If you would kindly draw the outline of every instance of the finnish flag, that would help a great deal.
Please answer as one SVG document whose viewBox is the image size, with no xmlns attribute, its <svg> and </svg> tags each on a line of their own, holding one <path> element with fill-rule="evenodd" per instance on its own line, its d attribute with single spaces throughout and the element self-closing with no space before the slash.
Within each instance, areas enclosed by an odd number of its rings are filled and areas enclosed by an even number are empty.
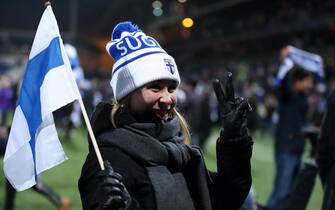
<svg viewBox="0 0 335 210">
<path fill-rule="evenodd" d="M 4 158 L 4 172 L 7 179 L 18 192 L 29 188 L 36 184 L 36 176 L 42 172 L 55 166 L 63 162 L 67 158 L 59 141 L 55 125 L 53 119 L 52 112 L 69 103 L 79 98 L 79 92 L 74 79 L 69 61 L 65 51 L 56 20 L 52 10 L 51 6 L 47 6 L 41 18 L 31 49 L 14 115 Z"/>
</svg>

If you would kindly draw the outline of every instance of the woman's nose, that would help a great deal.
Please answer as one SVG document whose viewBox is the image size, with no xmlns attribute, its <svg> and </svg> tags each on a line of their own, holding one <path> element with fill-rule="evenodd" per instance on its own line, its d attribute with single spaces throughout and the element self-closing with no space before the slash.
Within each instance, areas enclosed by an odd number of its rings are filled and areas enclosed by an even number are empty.
<svg viewBox="0 0 335 210">
<path fill-rule="evenodd" d="M 163 92 L 162 90 L 162 94 L 159 101 L 161 103 L 163 103 L 167 105 L 170 105 L 174 103 L 172 98 L 172 94 L 171 93 L 170 94 L 168 90 L 164 90 Z"/>
</svg>

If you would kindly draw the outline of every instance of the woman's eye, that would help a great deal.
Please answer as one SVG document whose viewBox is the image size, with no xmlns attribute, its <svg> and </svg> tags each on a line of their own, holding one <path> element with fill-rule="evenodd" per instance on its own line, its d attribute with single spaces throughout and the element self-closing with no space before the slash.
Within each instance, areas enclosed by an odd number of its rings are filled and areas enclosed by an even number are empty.
<svg viewBox="0 0 335 210">
<path fill-rule="evenodd" d="M 147 88 L 154 92 L 156 92 L 160 91 L 160 87 L 155 85 L 151 85 L 153 86 L 148 86 Z"/>
<path fill-rule="evenodd" d="M 172 85 L 168 87 L 168 91 L 171 93 L 175 92 L 177 87 L 175 86 L 177 85 Z"/>
<path fill-rule="evenodd" d="M 176 91 L 176 88 L 174 87 L 172 88 L 170 88 L 168 89 L 169 93 L 172 93 Z"/>
<path fill-rule="evenodd" d="M 150 91 L 157 92 L 161 91 L 157 88 L 149 88 L 152 90 Z"/>
</svg>

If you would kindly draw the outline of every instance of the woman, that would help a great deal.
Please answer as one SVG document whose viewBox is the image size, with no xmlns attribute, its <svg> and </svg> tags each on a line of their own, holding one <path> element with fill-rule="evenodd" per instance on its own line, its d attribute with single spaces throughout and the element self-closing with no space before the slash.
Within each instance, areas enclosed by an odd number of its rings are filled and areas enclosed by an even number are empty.
<svg viewBox="0 0 335 210">
<path fill-rule="evenodd" d="M 246 113 L 249 107 L 246 100 L 239 98 L 235 99 L 230 73 L 227 77 L 225 89 L 226 94 L 223 94 L 220 82 L 216 80 L 214 87 L 222 109 L 222 116 L 225 126 L 222 130 L 217 145 L 218 173 L 208 172 L 204 163 L 202 153 L 198 148 L 184 144 L 190 142 L 190 134 L 185 121 L 175 108 L 177 102 L 176 91 L 180 81 L 178 70 L 173 58 L 165 52 L 153 38 L 146 35 L 130 22 L 122 22 L 115 27 L 112 34 L 112 41 L 107 44 L 107 50 L 114 60 L 111 83 L 116 103 L 112 105 L 107 103 L 102 103 L 97 106 L 91 120 L 98 144 L 105 162 L 105 170 L 100 171 L 98 162 L 91 145 L 79 182 L 79 188 L 84 209 L 99 209 L 166 210 L 235 210 L 239 209 L 248 193 L 251 185 L 250 162 L 252 142 L 249 136 L 246 121 Z"/>
</svg>

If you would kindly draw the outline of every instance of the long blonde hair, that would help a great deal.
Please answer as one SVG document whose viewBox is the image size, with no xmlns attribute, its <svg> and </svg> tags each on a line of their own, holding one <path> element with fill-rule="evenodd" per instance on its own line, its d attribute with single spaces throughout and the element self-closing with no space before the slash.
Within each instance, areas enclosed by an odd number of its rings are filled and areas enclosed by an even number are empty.
<svg viewBox="0 0 335 210">
<path fill-rule="evenodd" d="M 188 124 L 184 117 L 179 113 L 175 107 L 174 107 L 172 111 L 172 112 L 178 119 L 180 124 L 182 135 L 183 133 L 184 137 L 183 143 L 185 144 L 189 144 L 191 141 L 191 135 L 190 133 Z M 124 107 L 123 103 L 116 103 L 118 102 L 114 103 L 111 113 L 111 121 L 114 127 L 117 128 L 117 125 L 115 121 L 115 116 L 117 112 L 120 108 Z M 127 99 L 123 100 L 121 101 L 123 102 Z"/>
</svg>

